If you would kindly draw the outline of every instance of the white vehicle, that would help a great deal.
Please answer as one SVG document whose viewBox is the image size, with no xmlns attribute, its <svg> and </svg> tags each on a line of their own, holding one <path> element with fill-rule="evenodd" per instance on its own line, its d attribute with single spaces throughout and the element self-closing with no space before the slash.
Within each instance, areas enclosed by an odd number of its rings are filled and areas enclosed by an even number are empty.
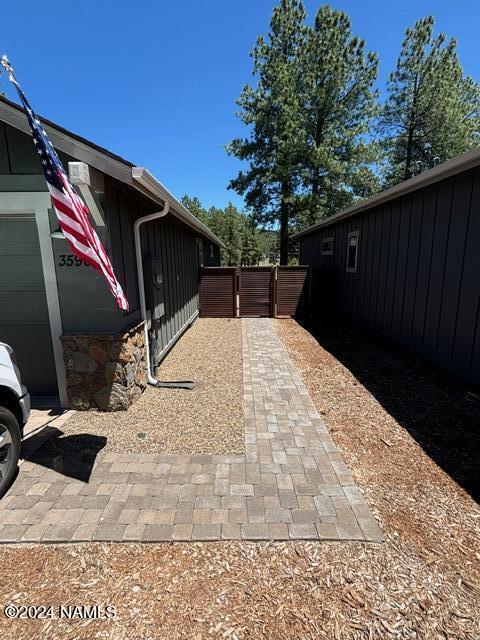
<svg viewBox="0 0 480 640">
<path fill-rule="evenodd" d="M 13 349 L 7 344 L 0 342 L 0 497 L 5 493 L 16 471 L 20 454 L 21 440 L 24 426 L 28 419 L 30 411 L 30 396 L 26 387 L 22 384 L 20 372 L 17 366 Z"/>
</svg>

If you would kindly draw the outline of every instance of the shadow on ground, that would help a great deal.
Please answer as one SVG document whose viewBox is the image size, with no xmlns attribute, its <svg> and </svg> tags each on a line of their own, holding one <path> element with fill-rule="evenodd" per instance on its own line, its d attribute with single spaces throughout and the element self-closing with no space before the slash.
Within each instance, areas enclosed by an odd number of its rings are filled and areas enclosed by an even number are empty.
<svg viewBox="0 0 480 640">
<path fill-rule="evenodd" d="M 386 339 L 371 335 L 343 321 L 333 322 L 309 322 L 303 324 L 320 345 L 344 365 L 402 427 L 407 430 L 429 456 L 480 504 L 480 404 L 471 403 L 465 397 L 468 388 L 465 382 Z"/>
<path fill-rule="evenodd" d="M 53 427 L 47 427 L 40 433 L 32 436 L 22 443 L 22 458 L 39 465 L 46 467 L 64 475 L 83 482 L 88 482 L 98 454 L 105 446 L 107 442 L 107 437 L 85 433 L 65 436 L 63 432 Z M 42 438 L 41 442 L 36 441 L 36 438 Z"/>
</svg>

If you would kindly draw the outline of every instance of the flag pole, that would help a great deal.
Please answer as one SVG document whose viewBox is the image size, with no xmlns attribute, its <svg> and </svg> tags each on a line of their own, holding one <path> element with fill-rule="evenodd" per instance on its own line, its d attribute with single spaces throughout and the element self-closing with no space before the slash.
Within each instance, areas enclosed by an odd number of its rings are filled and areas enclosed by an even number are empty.
<svg viewBox="0 0 480 640">
<path fill-rule="evenodd" d="M 9 79 L 15 87 L 27 118 L 32 134 L 33 140 L 36 150 L 40 157 L 42 170 L 51 196 L 53 207 L 59 221 L 61 229 L 73 254 L 85 261 L 104 277 L 109 288 L 121 310 L 128 312 L 129 308 L 128 301 L 116 277 L 110 260 L 95 230 L 90 223 L 88 207 L 75 190 L 40 120 L 31 107 L 22 89 L 14 76 L 12 65 L 5 54 L 0 59 L 0 65 L 7 71 Z"/>
</svg>

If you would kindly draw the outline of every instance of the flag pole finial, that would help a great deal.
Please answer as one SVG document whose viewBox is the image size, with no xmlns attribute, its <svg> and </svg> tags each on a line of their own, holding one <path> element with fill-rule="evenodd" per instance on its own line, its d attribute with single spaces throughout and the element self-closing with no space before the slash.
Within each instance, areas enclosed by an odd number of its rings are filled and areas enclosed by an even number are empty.
<svg viewBox="0 0 480 640">
<path fill-rule="evenodd" d="M 13 69 L 7 56 L 5 55 L 3 55 L 0 60 L 0 63 L 9 74 L 13 73 Z"/>
</svg>

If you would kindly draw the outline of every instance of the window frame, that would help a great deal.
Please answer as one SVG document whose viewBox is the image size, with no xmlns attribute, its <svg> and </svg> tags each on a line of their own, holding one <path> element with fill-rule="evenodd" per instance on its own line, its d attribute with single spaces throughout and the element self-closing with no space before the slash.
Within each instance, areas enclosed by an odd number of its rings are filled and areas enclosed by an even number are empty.
<svg viewBox="0 0 480 640">
<path fill-rule="evenodd" d="M 332 255 L 334 255 L 334 236 L 331 236 L 323 238 L 322 239 L 321 255 L 327 256 Z M 324 250 L 324 243 L 326 243 L 327 242 L 331 242 L 332 244 L 332 249 L 330 250 Z"/>
<path fill-rule="evenodd" d="M 357 273 L 358 269 L 358 264 L 359 242 L 359 230 L 354 230 L 356 231 L 349 232 L 347 236 L 347 241 L 346 264 L 346 272 L 351 273 Z M 355 263 L 354 267 L 349 267 L 349 258 L 350 240 L 352 237 L 356 237 L 355 254 Z"/>
</svg>

